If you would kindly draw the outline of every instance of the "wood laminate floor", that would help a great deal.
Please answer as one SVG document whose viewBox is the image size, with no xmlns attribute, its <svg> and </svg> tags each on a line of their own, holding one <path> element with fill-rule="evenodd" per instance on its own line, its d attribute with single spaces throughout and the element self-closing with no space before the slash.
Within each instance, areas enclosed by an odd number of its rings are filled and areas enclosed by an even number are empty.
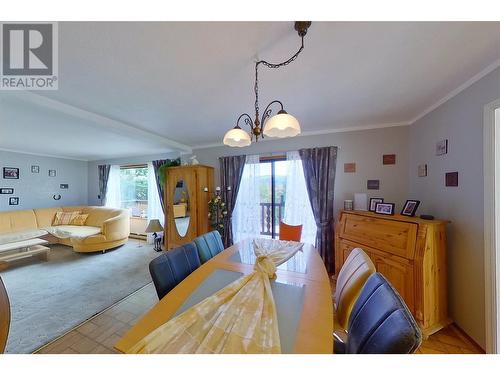
<svg viewBox="0 0 500 375">
<path fill-rule="evenodd" d="M 34 353 L 47 354 L 109 354 L 116 353 L 113 346 L 140 318 L 144 314 L 158 301 L 153 284 L 150 283 L 121 301 L 50 343 L 39 349 Z M 417 353 L 422 354 L 478 354 L 485 353 L 453 324 L 433 335 L 423 342 Z"/>
</svg>

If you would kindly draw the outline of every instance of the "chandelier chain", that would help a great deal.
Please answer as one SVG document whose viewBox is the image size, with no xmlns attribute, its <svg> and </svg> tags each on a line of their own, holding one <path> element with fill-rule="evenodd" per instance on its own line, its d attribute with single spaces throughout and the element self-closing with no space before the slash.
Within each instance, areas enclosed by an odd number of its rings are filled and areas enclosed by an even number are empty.
<svg viewBox="0 0 500 375">
<path fill-rule="evenodd" d="M 301 39 L 301 45 L 298 51 L 291 57 L 287 60 L 283 62 L 277 64 L 268 62 L 264 60 L 257 61 L 255 64 L 255 82 L 254 86 L 255 96 L 255 102 L 256 122 L 258 122 L 259 113 L 258 94 L 258 67 L 260 63 L 271 69 L 276 69 L 287 65 L 297 59 L 297 58 L 304 48 L 304 37 L 302 34 Z"/>
</svg>

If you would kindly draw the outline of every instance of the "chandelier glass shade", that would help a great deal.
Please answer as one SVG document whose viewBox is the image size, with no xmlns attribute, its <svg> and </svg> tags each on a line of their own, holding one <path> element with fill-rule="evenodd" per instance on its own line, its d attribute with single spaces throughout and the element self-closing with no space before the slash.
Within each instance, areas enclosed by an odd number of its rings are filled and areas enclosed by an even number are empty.
<svg viewBox="0 0 500 375">
<path fill-rule="evenodd" d="M 231 147 L 245 147 L 251 145 L 251 139 L 250 135 L 238 126 L 226 132 L 224 138 L 223 143 Z"/>
<path fill-rule="evenodd" d="M 262 60 L 255 62 L 255 83 L 254 87 L 255 95 L 255 115 L 254 120 L 246 113 L 242 114 L 238 119 L 235 127 L 227 132 L 224 137 L 223 143 L 231 147 L 245 147 L 250 145 L 253 139 L 256 142 L 265 136 L 283 138 L 296 136 L 301 133 L 299 121 L 293 116 L 289 114 L 284 110 L 283 105 L 280 101 L 275 100 L 268 104 L 261 117 L 259 115 L 258 84 L 258 68 L 261 64 L 273 69 L 288 65 L 295 60 L 304 48 L 304 38 L 311 23 L 310 21 L 297 21 L 295 24 L 295 29 L 301 39 L 301 45 L 298 51 L 286 61 L 276 64 Z M 245 132 L 239 125 L 241 119 L 250 127 L 250 133 Z M 271 116 L 273 104 L 279 104 L 281 108 L 276 115 Z"/>
</svg>

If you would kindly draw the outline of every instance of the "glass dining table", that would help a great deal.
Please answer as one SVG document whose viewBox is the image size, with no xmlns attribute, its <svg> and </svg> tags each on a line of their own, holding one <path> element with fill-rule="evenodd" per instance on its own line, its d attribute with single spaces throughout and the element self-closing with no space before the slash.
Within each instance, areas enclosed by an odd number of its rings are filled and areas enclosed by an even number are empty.
<svg viewBox="0 0 500 375">
<path fill-rule="evenodd" d="M 281 348 L 281 353 L 307 353 L 312 354 L 333 353 L 333 317 L 332 294 L 329 278 L 322 260 L 317 251 L 312 245 L 304 244 L 303 248 L 287 261 L 277 267 L 276 278 L 270 282 L 276 306 Z M 251 239 L 229 247 L 197 269 L 165 296 L 130 329 L 114 346 L 118 351 L 125 353 L 140 340 L 163 324 L 244 275 L 253 272 L 256 258 Z"/>
</svg>

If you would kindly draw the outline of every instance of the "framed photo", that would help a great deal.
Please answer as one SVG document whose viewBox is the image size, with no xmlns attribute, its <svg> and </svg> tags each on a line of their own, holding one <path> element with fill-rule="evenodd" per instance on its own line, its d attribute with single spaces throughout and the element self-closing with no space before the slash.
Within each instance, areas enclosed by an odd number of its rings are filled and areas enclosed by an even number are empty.
<svg viewBox="0 0 500 375">
<path fill-rule="evenodd" d="M 420 164 L 422 165 L 418 165 L 418 177 L 426 177 L 427 175 L 427 164 Z"/>
<path fill-rule="evenodd" d="M 48 173 L 49 177 L 56 177 L 56 170 L 49 170 Z"/>
<path fill-rule="evenodd" d="M 447 154 L 448 148 L 448 142 L 447 138 L 436 143 L 436 155 L 442 155 Z"/>
<path fill-rule="evenodd" d="M 60 184 L 60 189 L 68 189 L 69 188 L 69 184 Z"/>
<path fill-rule="evenodd" d="M 369 211 L 374 212 L 375 212 L 377 203 L 383 203 L 383 198 L 370 198 L 369 205 Z"/>
<path fill-rule="evenodd" d="M 356 171 L 356 163 L 344 163 L 344 173 L 355 173 Z"/>
<path fill-rule="evenodd" d="M 396 155 L 394 154 L 385 154 L 387 155 L 383 155 L 383 165 L 392 165 L 396 164 Z"/>
<path fill-rule="evenodd" d="M 389 215 L 393 215 L 394 214 L 395 204 L 393 203 L 377 203 L 376 205 L 375 212 L 379 214 Z"/>
<path fill-rule="evenodd" d="M 445 174 L 445 186 L 450 187 L 457 187 L 458 185 L 458 172 L 449 172 Z"/>
<path fill-rule="evenodd" d="M 19 179 L 19 168 L 5 167 L 3 169 L 3 178 L 6 179 Z"/>
<path fill-rule="evenodd" d="M 14 189 L 12 188 L 0 188 L 0 194 L 12 194 L 14 193 Z"/>
<path fill-rule="evenodd" d="M 416 200 L 407 200 L 401 212 L 401 215 L 413 217 L 415 214 L 420 203 L 420 201 Z"/>
<path fill-rule="evenodd" d="M 39 173 L 40 169 L 41 168 L 37 165 L 32 165 L 31 168 L 31 173 Z"/>
<path fill-rule="evenodd" d="M 9 205 L 19 205 L 19 197 L 10 197 L 9 200 Z"/>
<path fill-rule="evenodd" d="M 379 180 L 367 180 L 367 189 L 370 190 L 379 190 L 380 182 Z"/>
</svg>

